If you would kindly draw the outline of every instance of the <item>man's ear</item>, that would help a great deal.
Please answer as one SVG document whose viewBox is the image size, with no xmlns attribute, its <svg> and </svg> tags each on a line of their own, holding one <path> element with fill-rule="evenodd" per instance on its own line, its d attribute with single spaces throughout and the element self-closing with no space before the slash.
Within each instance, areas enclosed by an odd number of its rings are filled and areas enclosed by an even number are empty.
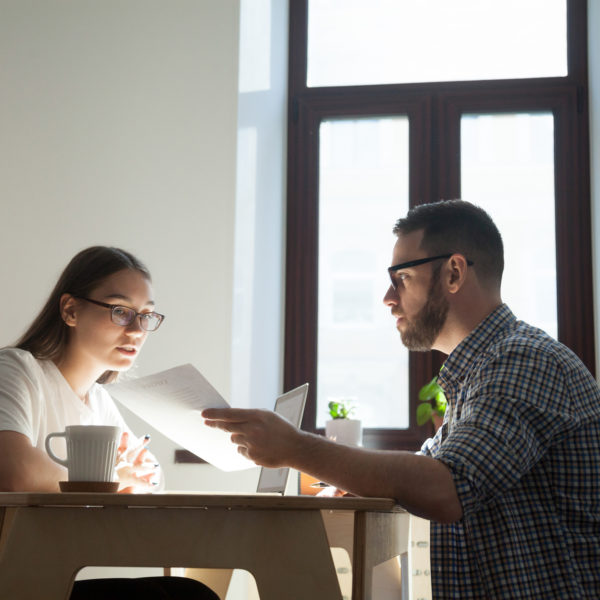
<svg viewBox="0 0 600 600">
<path fill-rule="evenodd" d="M 77 301 L 75 297 L 70 294 L 65 293 L 61 296 L 59 304 L 61 317 L 67 326 L 74 327 L 77 322 Z"/>
<path fill-rule="evenodd" d="M 453 254 L 450 258 L 447 264 L 446 281 L 448 292 L 452 294 L 457 293 L 461 289 L 465 282 L 467 275 L 468 264 L 466 258 L 460 254 Z"/>
</svg>

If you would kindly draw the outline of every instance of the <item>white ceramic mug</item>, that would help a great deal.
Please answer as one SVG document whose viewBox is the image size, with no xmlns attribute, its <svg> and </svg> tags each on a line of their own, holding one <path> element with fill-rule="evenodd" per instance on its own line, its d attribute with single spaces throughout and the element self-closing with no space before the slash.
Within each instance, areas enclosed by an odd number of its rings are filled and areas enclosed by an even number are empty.
<svg viewBox="0 0 600 600">
<path fill-rule="evenodd" d="M 65 432 L 54 432 L 47 435 L 45 445 L 48 455 L 56 462 L 68 468 L 69 481 L 81 482 L 85 481 L 102 482 L 114 481 L 114 472 L 121 431 L 118 426 L 88 425 L 78 425 L 76 426 L 67 426 Z M 66 461 L 58 457 L 51 450 L 51 441 L 52 437 L 64 437 L 66 441 L 67 455 Z"/>
</svg>

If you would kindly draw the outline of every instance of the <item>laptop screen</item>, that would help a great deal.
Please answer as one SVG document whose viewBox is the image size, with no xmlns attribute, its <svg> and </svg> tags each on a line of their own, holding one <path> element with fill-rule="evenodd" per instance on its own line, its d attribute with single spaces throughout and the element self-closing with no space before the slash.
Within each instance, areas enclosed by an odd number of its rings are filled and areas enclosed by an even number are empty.
<svg viewBox="0 0 600 600">
<path fill-rule="evenodd" d="M 300 427 L 303 415 L 309 384 L 306 383 L 278 397 L 276 401 L 274 411 L 286 419 L 296 427 Z M 288 479 L 289 473 L 289 468 L 273 468 L 261 467 L 257 488 L 257 493 L 279 493 L 284 494 Z"/>
</svg>

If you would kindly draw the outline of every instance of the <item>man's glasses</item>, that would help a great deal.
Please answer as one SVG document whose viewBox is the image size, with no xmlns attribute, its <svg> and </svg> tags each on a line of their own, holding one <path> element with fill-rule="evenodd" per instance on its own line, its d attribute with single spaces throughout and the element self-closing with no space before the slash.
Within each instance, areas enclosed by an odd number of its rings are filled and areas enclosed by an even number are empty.
<svg viewBox="0 0 600 600">
<path fill-rule="evenodd" d="M 448 259 L 456 253 L 450 253 L 448 254 L 438 255 L 406 262 L 391 266 L 388 269 L 391 282 L 393 288 L 397 290 L 398 284 L 396 280 L 396 272 L 403 269 L 413 267 L 440 259 Z M 475 263 L 467 258 L 467 265 L 471 266 Z"/>
<path fill-rule="evenodd" d="M 111 309 L 111 318 L 112 322 L 120 326 L 126 327 L 134 321 L 136 317 L 139 317 L 141 327 L 146 331 L 156 331 L 164 319 L 164 315 L 155 312 L 139 313 L 131 308 L 123 306 L 110 304 L 83 297 L 75 296 L 75 297 L 100 306 Z"/>
</svg>

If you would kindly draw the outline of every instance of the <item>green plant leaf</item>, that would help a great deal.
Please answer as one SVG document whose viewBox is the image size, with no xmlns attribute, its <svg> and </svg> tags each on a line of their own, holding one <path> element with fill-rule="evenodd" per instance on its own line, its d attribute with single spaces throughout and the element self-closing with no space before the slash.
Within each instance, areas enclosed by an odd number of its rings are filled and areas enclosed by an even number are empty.
<svg viewBox="0 0 600 600">
<path fill-rule="evenodd" d="M 419 426 L 424 425 L 427 421 L 431 419 L 432 412 L 433 410 L 431 405 L 427 403 L 423 403 L 417 407 L 417 414 L 416 412 L 417 419 L 417 423 Z"/>
<path fill-rule="evenodd" d="M 437 382 L 437 377 L 433 377 L 431 381 L 426 384 L 420 389 L 419 394 L 419 401 L 427 401 L 433 399 L 436 395 L 441 389 Z"/>
<path fill-rule="evenodd" d="M 435 396 L 434 403 L 435 412 L 440 416 L 444 416 L 447 406 L 447 399 L 441 387 Z"/>
<path fill-rule="evenodd" d="M 328 404 L 329 413 L 332 419 L 346 419 L 350 417 L 354 410 L 354 408 L 350 402 L 344 402 L 330 401 Z"/>
<path fill-rule="evenodd" d="M 339 403 L 337 402 L 331 401 L 328 403 L 328 407 L 330 416 L 334 419 L 339 418 Z"/>
</svg>

